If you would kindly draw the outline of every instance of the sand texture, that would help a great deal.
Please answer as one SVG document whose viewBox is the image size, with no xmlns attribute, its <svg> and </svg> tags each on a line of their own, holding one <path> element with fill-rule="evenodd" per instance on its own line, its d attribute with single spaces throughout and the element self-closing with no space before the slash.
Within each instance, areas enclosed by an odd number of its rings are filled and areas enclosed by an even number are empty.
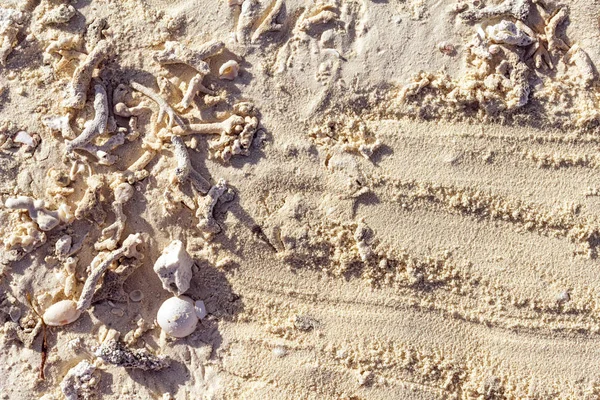
<svg viewBox="0 0 600 400">
<path fill-rule="evenodd" d="M 489 0 L 229 0 L 0 0 L 0 271 L 0 399 L 68 399 L 600 399 L 600 173 L 600 87 L 595 63 L 600 61 L 600 3 L 595 1 Z"/>
</svg>

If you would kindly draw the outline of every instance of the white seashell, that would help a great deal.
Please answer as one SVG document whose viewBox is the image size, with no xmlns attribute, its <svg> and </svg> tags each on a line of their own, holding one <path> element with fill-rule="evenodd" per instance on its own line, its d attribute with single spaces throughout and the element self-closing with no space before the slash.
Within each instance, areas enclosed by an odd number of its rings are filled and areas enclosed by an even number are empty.
<svg viewBox="0 0 600 400">
<path fill-rule="evenodd" d="M 156 320 L 158 324 L 165 333 L 171 336 L 179 338 L 185 337 L 191 334 L 196 328 L 198 321 L 193 301 L 185 295 L 180 297 L 172 297 L 164 301 L 158 311 Z"/>
<path fill-rule="evenodd" d="M 230 60 L 226 62 L 219 68 L 219 75 L 220 79 L 233 80 L 238 76 L 239 70 L 240 68 L 238 63 L 234 60 Z"/>
<path fill-rule="evenodd" d="M 164 289 L 169 291 L 176 295 L 184 294 L 189 289 L 192 276 L 192 266 L 194 262 L 186 250 L 182 242 L 178 240 L 174 240 L 164 249 L 162 255 L 155 261 L 154 269 L 161 281 Z"/>
<path fill-rule="evenodd" d="M 81 314 L 81 311 L 77 310 L 77 303 L 72 300 L 63 300 L 54 304 L 47 309 L 43 315 L 43 319 L 46 325 L 51 326 L 60 326 L 69 324 L 73 322 L 78 319 Z"/>
<path fill-rule="evenodd" d="M 199 300 L 195 302 L 195 308 L 197 317 L 201 320 L 205 318 L 207 315 L 206 307 L 203 301 L 201 300 Z"/>
</svg>

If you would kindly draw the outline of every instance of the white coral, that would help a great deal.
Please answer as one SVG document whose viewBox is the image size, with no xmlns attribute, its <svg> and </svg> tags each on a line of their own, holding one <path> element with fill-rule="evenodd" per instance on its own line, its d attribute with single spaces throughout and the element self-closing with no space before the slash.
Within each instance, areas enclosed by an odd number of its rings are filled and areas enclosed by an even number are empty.
<svg viewBox="0 0 600 400">
<path fill-rule="evenodd" d="M 174 240 L 164 249 L 161 255 L 156 261 L 154 265 L 154 271 L 159 277 L 162 283 L 164 289 L 169 291 L 178 296 L 184 293 L 189 289 L 192 276 L 192 265 L 195 263 L 186 250 L 184 244 L 179 240 Z"/>
</svg>

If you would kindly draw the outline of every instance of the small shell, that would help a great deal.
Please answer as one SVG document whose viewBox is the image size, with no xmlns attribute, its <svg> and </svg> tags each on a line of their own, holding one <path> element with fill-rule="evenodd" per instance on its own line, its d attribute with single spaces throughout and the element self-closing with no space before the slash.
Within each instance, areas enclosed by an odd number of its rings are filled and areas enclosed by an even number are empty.
<svg viewBox="0 0 600 400">
<path fill-rule="evenodd" d="M 137 302 L 141 301 L 144 297 L 144 296 L 141 290 L 133 290 L 133 291 L 129 293 L 129 296 L 132 302 Z"/>
<path fill-rule="evenodd" d="M 77 308 L 77 303 L 72 300 L 63 300 L 54 304 L 47 309 L 43 315 L 43 319 L 46 325 L 51 326 L 60 326 L 69 324 L 73 322 L 78 319 L 81 313 Z"/>
<path fill-rule="evenodd" d="M 191 334 L 196 328 L 198 321 L 194 304 L 192 300 L 186 296 L 172 297 L 164 301 L 158 311 L 156 320 L 158 324 L 165 333 L 171 336 L 179 338 L 185 337 Z"/>
<path fill-rule="evenodd" d="M 199 300 L 195 302 L 195 309 L 197 317 L 201 320 L 205 318 L 207 315 L 206 307 L 203 301 L 201 300 Z"/>
<path fill-rule="evenodd" d="M 226 62 L 219 68 L 219 75 L 220 79 L 230 80 L 234 80 L 238 75 L 239 70 L 240 68 L 238 63 L 234 60 L 230 60 Z"/>
</svg>

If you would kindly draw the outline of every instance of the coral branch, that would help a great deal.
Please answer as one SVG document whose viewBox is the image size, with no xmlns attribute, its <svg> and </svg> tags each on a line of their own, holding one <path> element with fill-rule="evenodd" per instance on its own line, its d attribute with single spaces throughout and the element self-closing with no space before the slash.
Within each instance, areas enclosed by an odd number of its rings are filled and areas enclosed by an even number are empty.
<svg viewBox="0 0 600 400">
<path fill-rule="evenodd" d="M 68 96 L 63 102 L 63 106 L 69 108 L 81 109 L 85 104 L 88 88 L 91 81 L 94 69 L 105 59 L 108 57 L 112 50 L 111 44 L 106 40 L 101 40 L 89 54 L 83 63 L 76 69 L 69 87 L 68 90 Z"/>
</svg>

